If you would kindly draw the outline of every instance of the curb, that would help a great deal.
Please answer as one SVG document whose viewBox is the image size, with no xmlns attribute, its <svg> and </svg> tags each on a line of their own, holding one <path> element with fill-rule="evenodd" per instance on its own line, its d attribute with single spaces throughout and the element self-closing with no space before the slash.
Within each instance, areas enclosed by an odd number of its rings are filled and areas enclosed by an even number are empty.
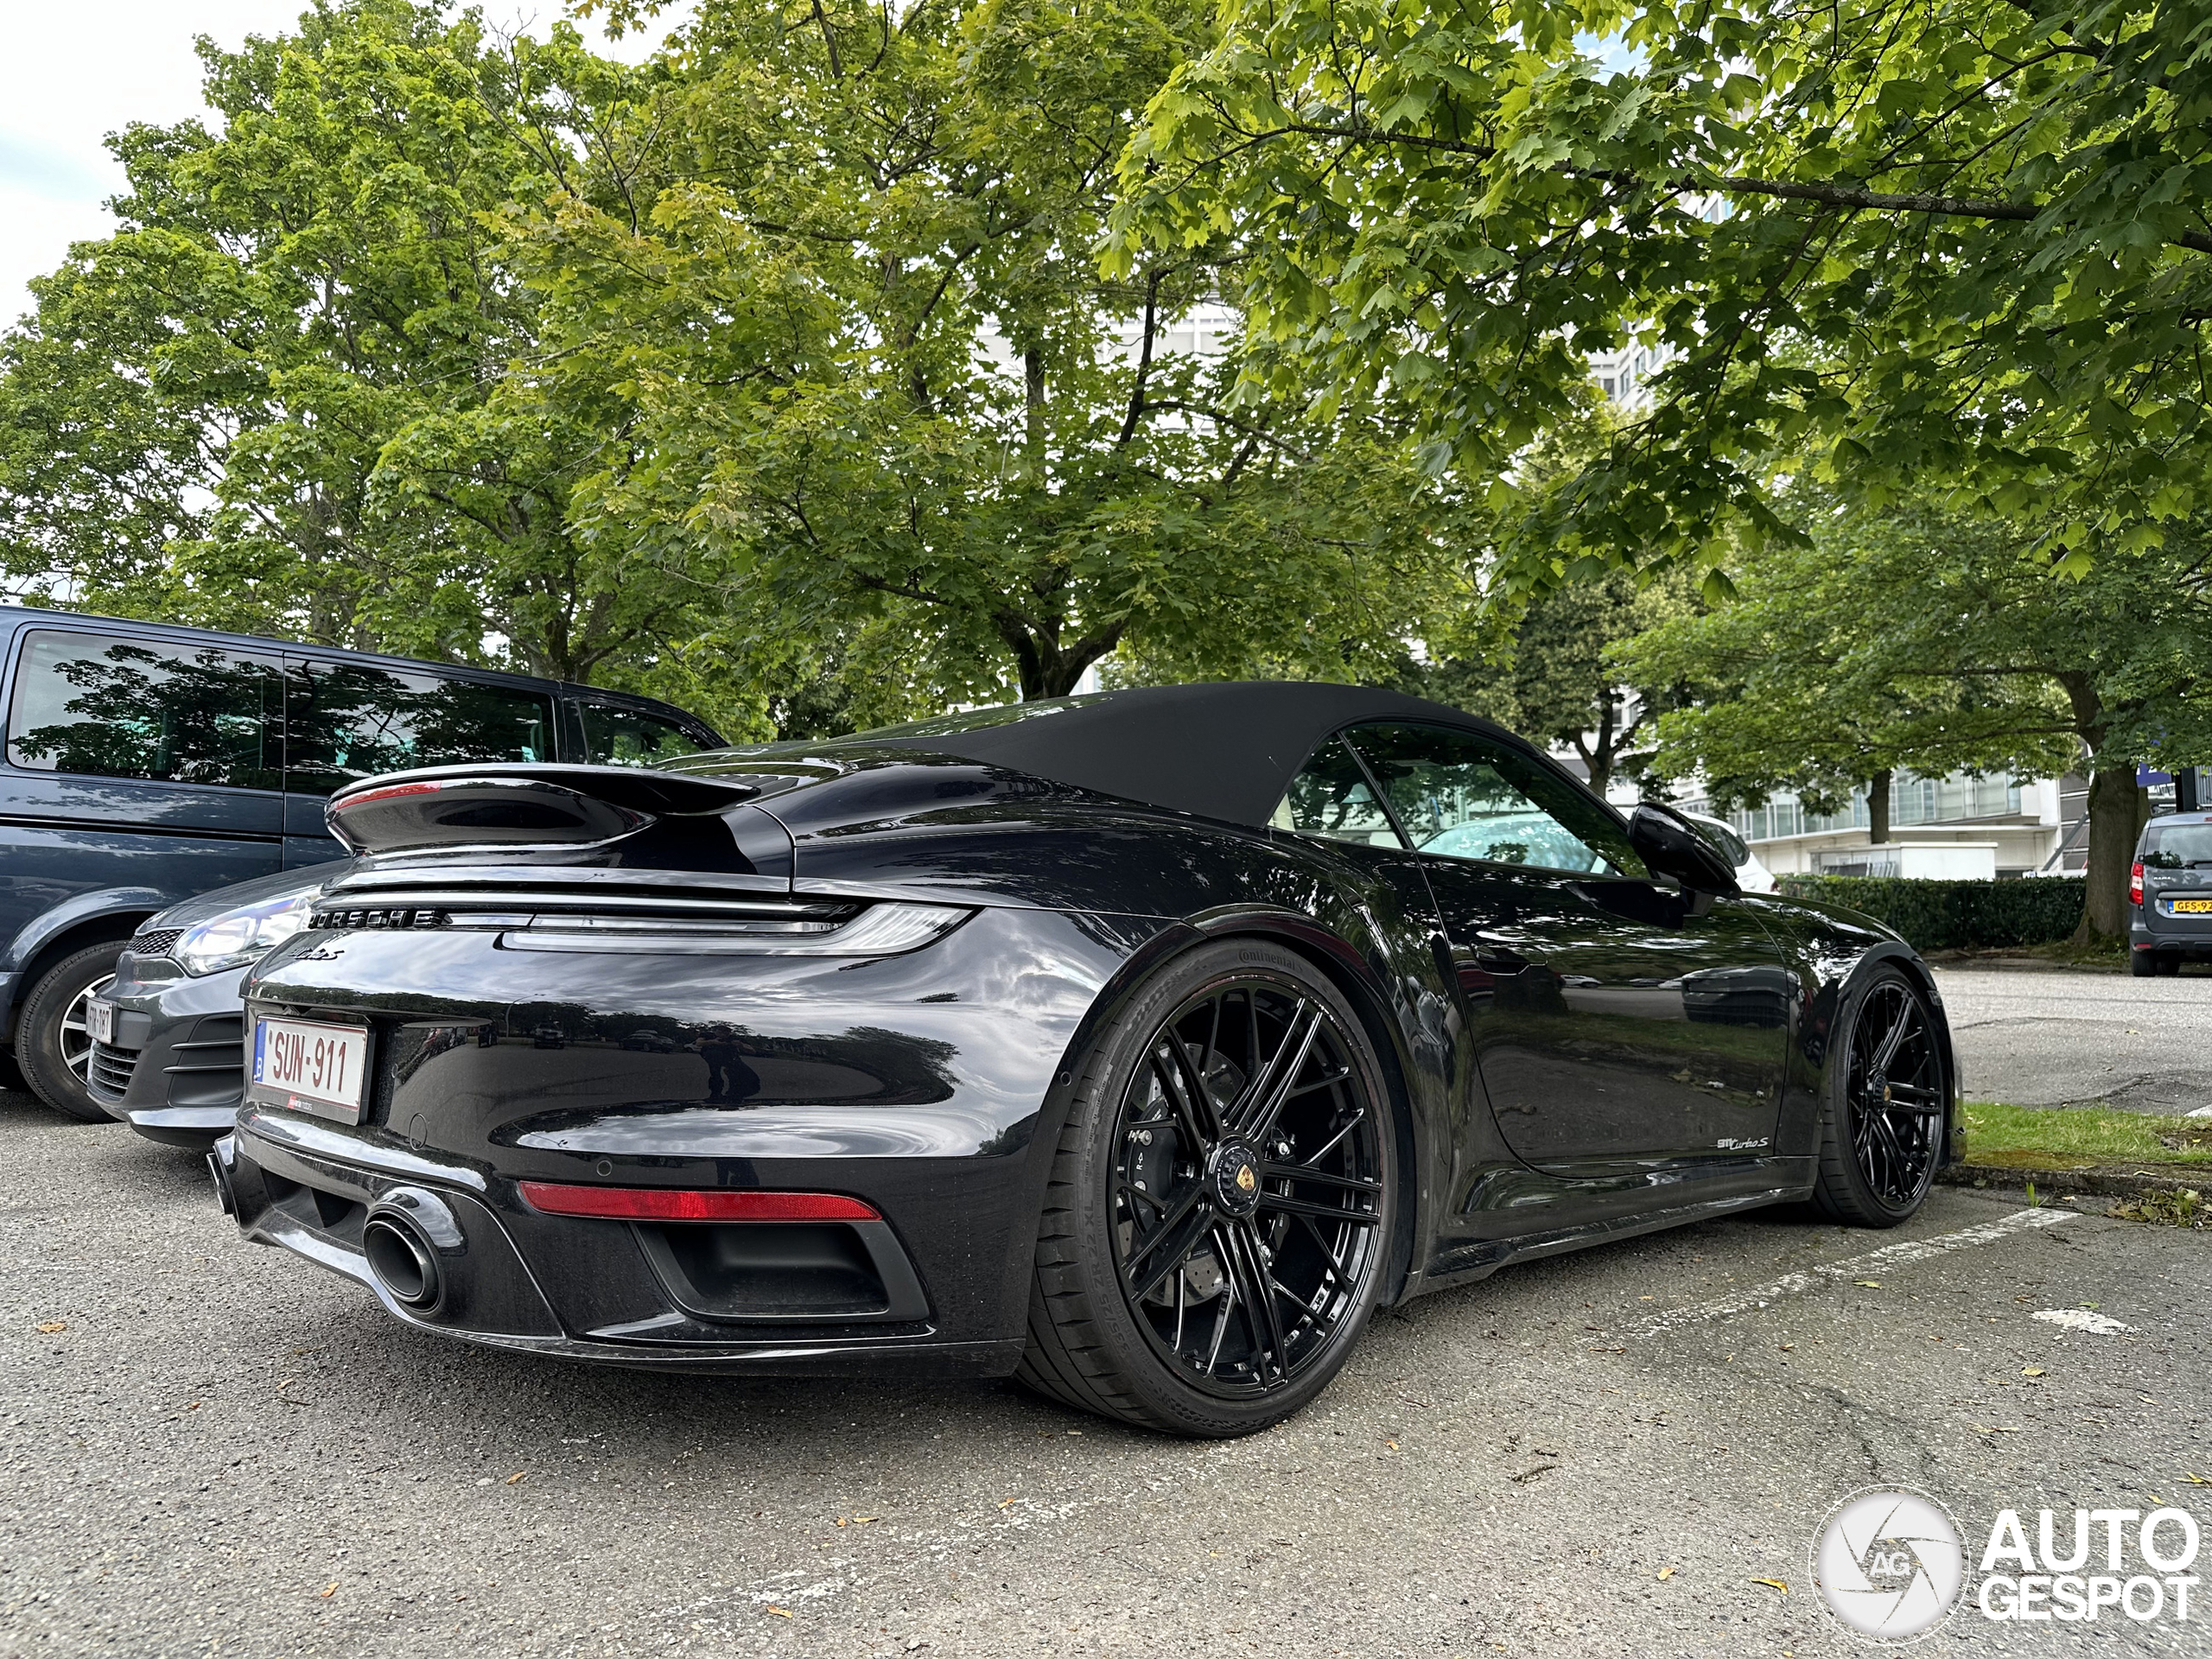
<svg viewBox="0 0 2212 1659">
<path fill-rule="evenodd" d="M 2132 1169 L 2126 1166 L 2088 1166 L 2075 1169 L 2036 1169 L 1968 1163 L 1950 1165 L 1937 1171 L 1937 1184 L 1968 1188 L 1988 1187 L 2022 1189 L 2032 1180 L 2042 1192 L 2069 1192 L 2121 1198 L 2139 1198 L 2151 1194 L 2212 1187 L 2212 1166 L 2169 1166 L 2164 1169 Z"/>
</svg>

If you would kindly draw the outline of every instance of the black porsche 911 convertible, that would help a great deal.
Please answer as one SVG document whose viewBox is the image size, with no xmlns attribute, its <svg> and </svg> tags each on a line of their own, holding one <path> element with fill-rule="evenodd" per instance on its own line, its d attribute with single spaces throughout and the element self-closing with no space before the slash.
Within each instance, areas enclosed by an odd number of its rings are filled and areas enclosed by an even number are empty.
<svg viewBox="0 0 2212 1659">
<path fill-rule="evenodd" d="M 251 976 L 247 1102 L 213 1160 L 221 1196 L 246 1233 L 353 1276 L 405 1322 L 514 1351 L 652 1367 L 769 1374 L 1014 1375 L 1067 1404 L 1175 1433 L 1233 1436 L 1281 1420 L 1325 1387 L 1376 1308 L 1535 1256 L 1762 1205 L 1809 1198 L 1834 1218 L 1884 1227 L 1913 1213 L 1948 1151 L 1957 1075 L 1936 987 L 1912 950 L 1873 923 L 1809 904 L 1738 895 L 1729 862 L 1675 813 L 1647 804 L 1624 820 L 1528 743 L 1447 709 L 1392 693 L 1319 683 L 1234 683 L 1129 690 L 959 715 L 840 740 L 722 750 L 649 770 L 517 765 L 452 767 L 372 779 L 335 797 L 330 821 L 365 860 Z"/>
</svg>

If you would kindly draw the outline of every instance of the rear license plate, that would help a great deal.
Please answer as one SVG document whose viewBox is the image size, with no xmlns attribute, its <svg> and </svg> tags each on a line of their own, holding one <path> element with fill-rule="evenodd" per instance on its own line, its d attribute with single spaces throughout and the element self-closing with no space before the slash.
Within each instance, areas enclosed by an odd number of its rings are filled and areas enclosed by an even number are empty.
<svg viewBox="0 0 2212 1659">
<path fill-rule="evenodd" d="M 250 1070 L 251 1090 L 254 1099 L 345 1123 L 359 1123 L 364 1098 L 369 1034 L 366 1028 L 285 1018 L 256 1017 Z"/>
<path fill-rule="evenodd" d="M 2167 907 L 2169 914 L 2212 914 L 2212 898 L 2187 898 L 2167 900 Z"/>
<path fill-rule="evenodd" d="M 113 1039 L 115 1006 L 104 999 L 94 997 L 88 1003 L 87 1025 L 92 1039 L 101 1044 L 112 1046 Z"/>
</svg>

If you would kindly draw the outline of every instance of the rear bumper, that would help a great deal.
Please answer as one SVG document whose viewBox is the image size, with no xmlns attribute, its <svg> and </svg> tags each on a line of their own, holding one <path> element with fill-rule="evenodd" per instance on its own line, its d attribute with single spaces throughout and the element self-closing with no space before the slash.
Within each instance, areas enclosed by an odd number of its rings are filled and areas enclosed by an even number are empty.
<svg viewBox="0 0 2212 1659">
<path fill-rule="evenodd" d="M 523 1203 L 510 1182 L 404 1147 L 375 1145 L 284 1113 L 248 1109 L 210 1154 L 225 1200 L 248 1240 L 281 1248 L 363 1285 L 401 1323 L 504 1351 L 632 1368 L 711 1374 L 846 1376 L 969 1377 L 1007 1375 L 1021 1357 L 1020 1337 L 954 1335 L 923 1301 L 849 1318 L 717 1320 L 698 1315 L 696 1292 L 652 1235 L 673 1230 L 539 1215 Z M 438 1249 L 442 1296 L 428 1309 L 404 1304 L 372 1267 L 363 1234 L 372 1217 L 390 1212 L 393 1193 L 431 1193 L 458 1225 Z M 903 1247 L 888 1240 L 918 1295 Z"/>
<path fill-rule="evenodd" d="M 2150 914 L 2138 906 L 2130 920 L 2129 942 L 2132 949 L 2193 960 L 2212 959 L 2212 921 L 2170 918 Z"/>
</svg>

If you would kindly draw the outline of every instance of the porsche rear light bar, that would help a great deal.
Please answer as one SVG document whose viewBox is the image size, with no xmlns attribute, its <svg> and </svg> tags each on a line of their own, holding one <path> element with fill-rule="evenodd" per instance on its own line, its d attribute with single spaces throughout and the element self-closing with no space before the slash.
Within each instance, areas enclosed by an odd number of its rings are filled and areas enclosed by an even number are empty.
<svg viewBox="0 0 2212 1659">
<path fill-rule="evenodd" d="M 726 1189 L 693 1190 L 605 1186 L 526 1181 L 518 1183 L 524 1198 L 533 1208 L 548 1214 L 592 1218 L 672 1222 L 797 1222 L 825 1221 L 869 1222 L 880 1220 L 880 1211 L 861 1200 L 834 1194 Z"/>
</svg>

